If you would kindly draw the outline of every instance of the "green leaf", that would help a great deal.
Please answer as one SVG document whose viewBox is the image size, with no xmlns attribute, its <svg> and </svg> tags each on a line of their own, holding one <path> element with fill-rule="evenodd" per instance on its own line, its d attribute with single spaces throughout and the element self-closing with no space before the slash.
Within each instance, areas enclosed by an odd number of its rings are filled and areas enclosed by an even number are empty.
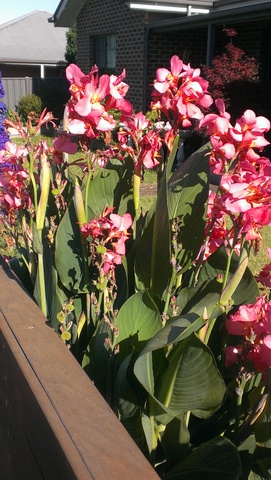
<svg viewBox="0 0 271 480">
<path fill-rule="evenodd" d="M 148 291 L 136 293 L 129 298 L 123 305 L 118 313 L 117 322 L 119 333 L 114 344 L 119 345 L 120 351 L 118 355 L 118 361 L 122 361 L 131 351 L 131 349 L 135 349 L 139 353 L 142 351 L 149 339 L 153 337 L 163 326 L 159 312 Z"/>
<path fill-rule="evenodd" d="M 188 314 L 188 318 L 194 317 L 195 321 L 190 323 L 187 319 L 183 318 L 176 320 L 156 335 L 149 343 L 136 362 L 134 369 L 135 375 L 147 391 L 156 401 L 160 408 L 156 408 L 156 418 L 164 422 L 164 412 L 174 417 L 181 412 L 187 412 L 192 410 L 195 415 L 201 418 L 206 418 L 222 404 L 226 390 L 224 382 L 219 372 L 210 349 L 204 344 L 191 332 L 201 327 L 204 323 L 203 319 L 193 314 Z M 171 344 L 175 345 L 169 352 L 166 365 L 157 376 L 153 352 Z"/>
<path fill-rule="evenodd" d="M 140 449 L 146 454 L 148 453 L 147 443 L 143 427 L 142 412 L 136 395 L 128 379 L 129 375 L 129 370 L 131 367 L 131 360 L 132 354 L 127 356 L 120 366 L 118 370 L 114 384 L 115 406 L 118 411 L 119 418 L 122 423 Z"/>
<path fill-rule="evenodd" d="M 53 252 L 51 247 L 48 243 L 45 235 L 43 235 L 43 262 L 45 281 L 45 290 L 47 307 L 47 311 L 48 319 L 53 328 L 58 331 L 59 327 L 59 323 L 57 319 L 57 315 L 62 309 L 63 302 L 66 300 L 67 296 L 66 292 L 64 292 L 63 286 L 59 280 L 57 272 L 54 263 L 54 259 Z M 41 294 L 39 280 L 39 275 L 37 274 L 36 276 L 33 295 L 39 306 L 41 302 Z"/>
<path fill-rule="evenodd" d="M 240 458 L 236 447 L 227 438 L 217 437 L 208 442 L 200 445 L 197 449 L 193 450 L 191 454 L 182 462 L 180 464 L 165 475 L 165 480 L 234 480 L 238 480 L 242 474 Z"/>
<path fill-rule="evenodd" d="M 69 206 L 63 217 L 57 230 L 56 239 L 56 252 L 55 257 L 56 267 L 62 284 L 70 291 L 75 293 L 84 292 L 87 286 L 85 281 L 84 270 L 85 266 L 84 265 L 85 251 L 83 247 L 82 238 L 76 216 L 73 201 Z"/>
<path fill-rule="evenodd" d="M 185 421 L 185 417 L 183 413 L 181 413 L 174 418 L 167 424 L 165 429 L 161 436 L 161 443 L 166 455 L 166 459 L 168 468 L 171 468 L 178 464 L 180 458 L 186 457 L 188 453 L 190 440 L 190 435 Z"/>
<path fill-rule="evenodd" d="M 213 280 L 208 280 L 200 284 L 195 287 L 187 287 L 182 289 L 177 297 L 176 302 L 180 309 L 182 315 L 187 313 L 192 312 L 196 313 L 201 316 L 203 315 L 205 310 L 209 317 L 212 314 L 214 307 L 217 303 L 220 297 L 222 286 L 222 284 L 215 279 Z"/>
<path fill-rule="evenodd" d="M 157 297 L 160 299 L 170 279 L 172 268 L 170 263 L 171 255 L 171 229 L 168 208 L 168 181 L 177 150 L 179 138 L 177 136 L 175 140 L 171 154 L 169 155 L 159 189 L 154 217 L 151 261 L 151 276 L 150 287 L 153 298 Z"/>
<path fill-rule="evenodd" d="M 180 221 L 180 232 L 178 241 L 182 246 L 181 250 L 178 255 L 178 263 L 182 266 L 182 274 L 188 269 L 197 256 L 203 240 L 205 225 L 205 206 L 209 193 L 209 167 L 207 154 L 209 150 L 209 144 L 206 144 L 190 156 L 174 173 L 170 179 L 169 183 L 168 200 L 169 218 L 172 219 L 179 217 Z"/>
<path fill-rule="evenodd" d="M 271 448 L 257 447 L 254 453 L 253 458 L 253 464 L 252 471 L 249 477 L 249 480 L 270 480 L 271 478 Z"/>
<path fill-rule="evenodd" d="M 156 210 L 152 218 L 148 215 L 146 219 L 146 225 L 136 247 L 135 262 L 135 271 L 138 289 L 151 288 L 152 292 L 160 296 L 170 279 L 171 271 L 170 261 L 171 253 L 171 222 L 174 218 L 179 217 L 181 226 L 179 241 L 183 247 L 178 257 L 178 263 L 182 266 L 182 273 L 188 268 L 197 255 L 203 239 L 205 224 L 205 203 L 208 197 L 209 186 L 208 181 L 209 167 L 205 154 L 209 149 L 206 145 L 188 158 L 173 174 L 166 185 L 169 175 L 169 171 L 172 161 L 169 162 L 168 167 L 164 175 L 158 194 Z"/>
<path fill-rule="evenodd" d="M 155 387 L 155 396 L 159 402 L 166 406 L 169 410 L 177 413 L 181 411 L 184 412 L 192 411 L 195 415 L 201 418 L 206 418 L 217 409 L 221 406 L 226 392 L 225 384 L 218 370 L 211 352 L 209 348 L 194 335 L 192 335 L 185 341 L 180 343 L 173 347 L 168 356 L 168 366 L 160 380 Z"/>
<path fill-rule="evenodd" d="M 253 303 L 259 295 L 259 289 L 254 277 L 249 268 L 247 268 L 238 286 L 234 292 L 232 297 L 235 305 L 239 305 L 249 303 Z M 210 256 L 203 266 L 199 276 L 199 282 L 206 281 L 204 280 L 217 278 L 219 276 L 224 275 L 227 263 L 227 255 L 224 247 L 222 247 Z M 235 253 L 232 257 L 231 266 L 230 264 L 229 280 L 230 280 L 238 268 L 239 258 Z"/>
<path fill-rule="evenodd" d="M 104 341 L 109 338 L 111 341 L 112 333 L 110 326 L 103 320 L 102 320 L 96 329 L 95 334 L 91 337 L 82 360 L 82 367 L 95 384 L 102 395 L 106 398 L 108 398 L 109 390 L 109 371 L 108 373 L 111 351 Z"/>
<path fill-rule="evenodd" d="M 136 245 L 135 268 L 137 287 L 142 290 L 150 288 L 152 296 L 156 296 L 160 298 L 169 280 L 171 273 L 170 256 L 171 258 L 171 229 L 168 212 L 167 204 L 168 180 L 176 153 L 178 142 L 177 137 L 172 152 L 167 161 L 166 167 L 161 181 L 156 204 L 156 208 L 147 214 L 145 223 L 142 235 Z"/>
<path fill-rule="evenodd" d="M 95 176 L 91 181 L 88 193 L 88 198 L 85 198 L 89 209 L 88 219 L 100 216 L 106 206 L 110 207 L 114 207 L 114 212 L 122 215 L 128 211 L 134 217 L 133 202 L 133 191 L 132 187 L 133 163 L 131 159 L 127 158 L 125 161 L 121 162 L 117 160 L 112 160 L 107 164 L 106 168 L 102 168 L 97 172 Z M 86 195 L 86 190 L 84 190 L 84 195 Z"/>
</svg>

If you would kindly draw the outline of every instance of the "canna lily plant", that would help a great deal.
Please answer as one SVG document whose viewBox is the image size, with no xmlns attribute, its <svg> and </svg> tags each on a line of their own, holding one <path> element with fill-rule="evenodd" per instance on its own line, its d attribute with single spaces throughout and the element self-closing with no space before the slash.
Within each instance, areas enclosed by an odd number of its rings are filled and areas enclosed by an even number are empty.
<svg viewBox="0 0 271 480">
<path fill-rule="evenodd" d="M 45 316 L 80 363 L 162 479 L 249 479 L 269 479 L 271 474 L 270 390 L 271 386 L 271 264 L 266 265 L 256 278 L 249 269 L 249 256 L 261 247 L 261 228 L 271 224 L 271 163 L 262 153 L 268 142 L 263 135 L 270 129 L 270 121 L 248 109 L 233 125 L 221 99 L 213 104 L 207 81 L 200 76 L 200 70 L 184 64 L 178 56 L 172 56 L 169 69 L 158 68 L 153 86 L 152 115 L 134 112 L 131 104 L 125 98 L 129 86 L 124 82 L 125 70 L 118 76 L 99 75 L 96 65 L 86 76 L 75 64 L 67 68 L 71 96 L 66 106 L 62 130 L 58 130 L 51 147 L 44 139 L 34 140 L 20 124 L 6 119 L 6 125 L 15 127 L 24 138 L 20 147 L 9 140 L 0 154 L 1 223 L 5 233 L 16 243 L 18 254 L 6 260 L 38 304 Z M 140 186 L 145 168 L 160 168 L 164 164 L 156 200 L 145 215 L 140 210 Z M 208 142 L 183 162 L 178 168 L 174 168 L 181 131 L 197 129 L 209 137 Z M 43 111 L 36 128 L 54 120 L 49 112 Z M 215 177 L 219 186 L 210 188 L 210 179 Z M 157 122 L 150 120 L 155 113 Z"/>
</svg>

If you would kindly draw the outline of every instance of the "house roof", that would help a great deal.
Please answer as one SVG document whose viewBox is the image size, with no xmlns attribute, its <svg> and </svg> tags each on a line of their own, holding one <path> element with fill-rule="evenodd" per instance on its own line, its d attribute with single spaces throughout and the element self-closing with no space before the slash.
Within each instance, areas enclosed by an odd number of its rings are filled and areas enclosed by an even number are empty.
<svg viewBox="0 0 271 480">
<path fill-rule="evenodd" d="M 65 62 L 66 38 L 67 29 L 54 28 L 54 24 L 48 22 L 48 18 L 53 15 L 48 12 L 40 10 L 35 11 L 0 25 L 0 63 L 26 63 L 49 64 L 56 64 L 60 62 Z"/>
<path fill-rule="evenodd" d="M 188 16 L 180 16 L 171 20 L 160 21 L 160 25 L 166 28 L 170 24 L 178 24 L 183 26 L 188 25 L 195 23 L 199 24 L 202 20 L 205 23 L 215 22 L 220 19 L 225 21 L 226 17 L 230 20 L 234 14 L 234 20 L 240 19 L 245 21 L 249 19 L 264 18 L 271 10 L 271 4 L 270 0 L 157 0 L 121 0 L 128 4 L 132 2 L 147 4 L 179 6 L 189 6 L 201 8 L 209 8 L 209 14 L 200 14 Z M 52 18 L 55 26 L 60 26 L 71 27 L 75 25 L 77 16 L 84 5 L 86 0 L 61 0 Z"/>
</svg>

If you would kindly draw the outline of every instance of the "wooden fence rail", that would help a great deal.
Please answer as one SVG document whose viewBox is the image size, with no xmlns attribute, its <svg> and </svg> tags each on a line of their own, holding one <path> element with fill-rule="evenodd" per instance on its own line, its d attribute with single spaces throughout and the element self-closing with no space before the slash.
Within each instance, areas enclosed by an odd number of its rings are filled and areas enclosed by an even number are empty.
<svg viewBox="0 0 271 480">
<path fill-rule="evenodd" d="M 46 324 L 45 319 L 38 307 L 23 289 L 4 261 L 0 258 L 0 443 L 1 447 L 0 464 L 1 479 L 8 480 L 159 480 L 157 475 L 97 390 L 54 331 Z"/>
</svg>

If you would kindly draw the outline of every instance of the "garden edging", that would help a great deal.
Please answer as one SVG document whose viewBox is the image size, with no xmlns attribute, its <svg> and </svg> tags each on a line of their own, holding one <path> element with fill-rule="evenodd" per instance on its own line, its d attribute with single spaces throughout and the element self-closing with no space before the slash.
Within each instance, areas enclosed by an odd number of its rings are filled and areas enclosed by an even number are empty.
<svg viewBox="0 0 271 480">
<path fill-rule="evenodd" d="M 0 462 L 0 466 L 3 477 L 12 480 L 27 479 L 68 480 L 78 479 L 117 480 L 121 479 L 138 480 L 158 480 L 157 475 L 85 373 L 53 330 L 47 326 L 44 317 L 38 307 L 23 289 L 19 282 L 1 258 L 0 265 L 0 386 L 1 424 L 0 439 L 3 450 Z"/>
</svg>

